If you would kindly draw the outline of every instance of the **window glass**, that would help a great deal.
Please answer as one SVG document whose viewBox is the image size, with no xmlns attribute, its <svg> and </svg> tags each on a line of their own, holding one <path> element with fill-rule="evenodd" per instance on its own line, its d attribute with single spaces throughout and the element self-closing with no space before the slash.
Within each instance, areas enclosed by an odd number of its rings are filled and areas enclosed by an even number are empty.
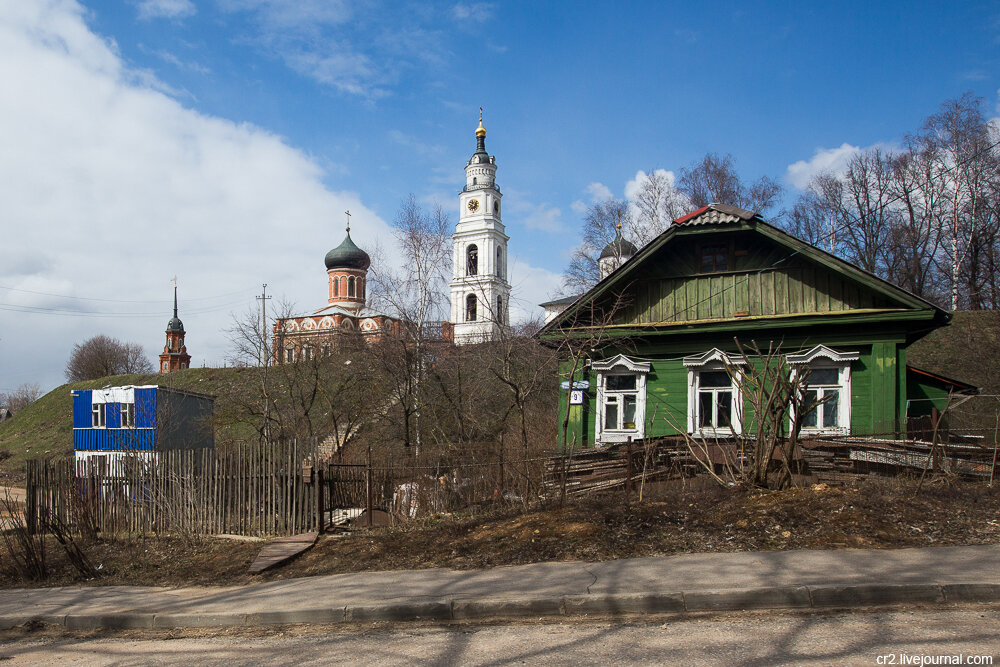
<svg viewBox="0 0 1000 667">
<path fill-rule="evenodd" d="M 617 403 L 613 398 L 609 398 L 605 408 L 605 420 L 604 425 L 605 429 L 612 429 L 610 430 L 618 429 L 618 407 Z"/>
<path fill-rule="evenodd" d="M 93 427 L 104 427 L 106 423 L 106 405 L 102 403 L 97 404 L 93 404 L 92 413 L 92 423 Z"/>
<path fill-rule="evenodd" d="M 717 413 L 715 427 L 719 428 L 732 427 L 732 391 L 716 391 L 717 409 Z"/>
<path fill-rule="evenodd" d="M 823 426 L 829 428 L 838 426 L 839 420 L 839 390 L 833 389 L 829 389 L 824 392 L 824 396 L 828 400 L 822 405 L 823 415 Z"/>
<path fill-rule="evenodd" d="M 698 427 L 708 427 L 712 426 L 714 397 L 712 392 L 701 392 L 699 395 L 699 416 Z"/>
<path fill-rule="evenodd" d="M 614 391 L 624 391 L 635 390 L 637 379 L 635 375 L 610 375 L 606 377 L 605 385 L 607 390 Z"/>
<path fill-rule="evenodd" d="M 622 420 L 623 422 L 622 428 L 626 429 L 635 429 L 636 427 L 635 421 L 636 417 L 637 398 L 635 394 L 627 394 L 623 396 Z"/>
<path fill-rule="evenodd" d="M 699 386 L 703 388 L 714 388 L 729 387 L 733 384 L 729 373 L 725 371 L 704 371 L 699 374 Z"/>
<path fill-rule="evenodd" d="M 808 377 L 807 382 L 809 386 L 818 385 L 835 385 L 839 384 L 839 369 L 812 369 Z"/>
<path fill-rule="evenodd" d="M 704 246 L 701 250 L 701 272 L 711 272 L 728 270 L 728 260 L 729 252 L 727 246 Z"/>
<path fill-rule="evenodd" d="M 814 408 L 806 414 L 801 425 L 805 428 L 816 428 L 818 419 L 817 408 Z M 807 390 L 805 393 L 805 401 L 804 405 L 807 407 L 815 404 L 818 400 L 818 394 L 816 390 Z"/>
</svg>

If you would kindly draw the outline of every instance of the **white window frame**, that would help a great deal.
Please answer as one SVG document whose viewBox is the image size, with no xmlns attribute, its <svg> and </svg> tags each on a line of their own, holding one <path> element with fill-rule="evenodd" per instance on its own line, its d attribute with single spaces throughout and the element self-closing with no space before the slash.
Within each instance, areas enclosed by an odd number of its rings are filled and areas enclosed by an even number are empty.
<svg viewBox="0 0 1000 667">
<path fill-rule="evenodd" d="M 135 403 L 123 402 L 120 405 L 120 424 L 121 428 L 135 428 Z"/>
<path fill-rule="evenodd" d="M 597 412 L 595 422 L 595 441 L 601 443 L 625 442 L 630 438 L 634 440 L 643 438 L 645 433 L 646 403 L 646 380 L 652 364 L 645 362 L 638 362 L 629 358 L 621 353 L 611 359 L 593 363 L 592 367 L 597 373 Z M 623 428 L 607 429 L 604 424 L 606 404 L 611 401 L 617 403 L 619 418 L 623 416 L 624 395 L 635 394 L 636 398 L 635 428 L 627 429 Z M 609 390 L 606 385 L 607 378 L 613 376 L 636 376 L 636 385 L 634 390 Z"/>
<path fill-rule="evenodd" d="M 786 355 L 786 361 L 792 369 L 793 379 L 807 368 L 811 370 L 837 370 L 840 395 L 838 403 L 838 416 L 837 425 L 833 427 L 822 427 L 822 414 L 818 415 L 816 427 L 802 427 L 801 433 L 809 435 L 850 434 L 852 397 L 851 388 L 851 362 L 859 360 L 860 356 L 858 352 L 841 352 L 823 345 L 818 345 L 804 353 Z M 795 420 L 794 405 L 790 411 L 790 420 Z"/>
<path fill-rule="evenodd" d="M 106 428 L 106 403 L 92 403 L 92 428 Z"/>
<path fill-rule="evenodd" d="M 684 366 L 688 368 L 688 398 L 687 425 L 688 433 L 696 437 L 709 438 L 736 436 L 742 434 L 743 420 L 743 397 L 739 384 L 740 368 L 747 363 L 742 357 L 729 355 L 716 347 L 702 354 L 688 356 L 683 359 Z M 700 402 L 699 398 L 701 372 L 726 372 L 737 377 L 731 377 L 732 384 L 730 402 L 731 427 L 700 427 Z"/>
</svg>

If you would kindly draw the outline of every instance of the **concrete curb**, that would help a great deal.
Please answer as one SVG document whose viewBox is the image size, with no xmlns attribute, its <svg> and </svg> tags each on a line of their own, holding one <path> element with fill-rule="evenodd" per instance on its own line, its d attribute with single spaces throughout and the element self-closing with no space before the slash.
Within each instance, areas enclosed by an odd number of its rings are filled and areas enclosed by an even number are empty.
<svg viewBox="0 0 1000 667">
<path fill-rule="evenodd" d="M 666 593 L 546 596 L 539 597 L 458 599 L 391 602 L 318 608 L 248 612 L 215 611 L 162 613 L 138 612 L 114 612 L 0 616 L 0 631 L 32 623 L 61 626 L 69 630 L 228 627 L 249 627 L 290 624 L 365 623 L 375 621 L 460 620 L 563 616 L 617 616 L 637 614 L 671 614 L 712 611 L 738 611 L 762 609 L 825 609 L 908 604 L 983 603 L 1000 603 L 1000 584 L 985 583 L 938 584 L 932 583 L 900 583 L 896 584 L 855 584 L 682 591 Z"/>
</svg>

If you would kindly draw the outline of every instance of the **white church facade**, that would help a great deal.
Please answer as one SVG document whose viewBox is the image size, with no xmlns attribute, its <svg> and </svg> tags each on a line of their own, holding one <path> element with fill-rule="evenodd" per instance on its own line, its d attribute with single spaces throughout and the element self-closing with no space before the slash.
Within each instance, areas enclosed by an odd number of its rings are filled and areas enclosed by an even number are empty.
<svg viewBox="0 0 1000 667">
<path fill-rule="evenodd" d="M 496 183 L 496 158 L 488 154 L 485 148 L 486 131 L 480 114 L 480 123 L 476 130 L 477 149 L 466 165 L 466 184 L 460 194 L 460 216 L 453 238 L 453 277 L 450 283 L 451 301 L 451 320 L 453 324 L 454 342 L 459 345 L 482 342 L 493 339 L 501 328 L 509 325 L 509 301 L 511 288 L 508 279 L 508 237 L 501 219 L 501 192 Z"/>
</svg>

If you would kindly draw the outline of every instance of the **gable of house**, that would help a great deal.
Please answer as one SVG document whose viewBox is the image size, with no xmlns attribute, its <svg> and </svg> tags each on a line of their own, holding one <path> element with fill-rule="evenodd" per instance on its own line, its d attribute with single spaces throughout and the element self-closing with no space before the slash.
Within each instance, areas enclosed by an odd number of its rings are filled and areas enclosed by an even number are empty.
<svg viewBox="0 0 1000 667">
<path fill-rule="evenodd" d="M 541 338 L 551 337 L 558 330 L 600 327 L 610 335 L 669 334 L 672 328 L 731 322 L 742 328 L 754 320 L 754 327 L 809 325 L 834 318 L 858 321 L 896 319 L 947 321 L 947 315 L 929 303 L 791 236 L 746 211 L 717 205 L 703 208 L 700 216 L 684 217 L 542 329 Z M 723 208 L 734 213 L 720 213 Z"/>
</svg>

